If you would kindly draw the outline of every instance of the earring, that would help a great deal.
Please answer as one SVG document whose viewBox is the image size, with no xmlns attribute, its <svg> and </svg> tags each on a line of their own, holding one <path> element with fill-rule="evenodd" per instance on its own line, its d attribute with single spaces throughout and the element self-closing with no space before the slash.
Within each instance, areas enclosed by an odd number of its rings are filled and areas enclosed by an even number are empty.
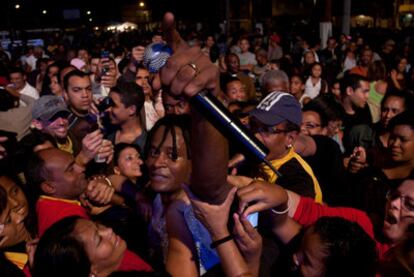
<svg viewBox="0 0 414 277">
<path fill-rule="evenodd" d="M 290 144 L 286 146 L 287 149 L 291 149 L 293 146 L 294 145 Z"/>
</svg>

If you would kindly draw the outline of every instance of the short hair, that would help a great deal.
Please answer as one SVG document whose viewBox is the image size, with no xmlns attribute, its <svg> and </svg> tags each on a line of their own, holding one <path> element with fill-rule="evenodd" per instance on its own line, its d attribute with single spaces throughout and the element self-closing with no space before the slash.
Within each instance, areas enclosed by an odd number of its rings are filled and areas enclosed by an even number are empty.
<svg viewBox="0 0 414 277">
<path fill-rule="evenodd" d="M 239 78 L 231 76 L 232 75 L 222 75 L 220 78 L 220 86 L 222 91 L 226 94 L 227 90 L 227 85 L 231 82 L 238 81 L 242 82 L 241 81 Z"/>
<path fill-rule="evenodd" d="M 135 83 L 131 82 L 119 82 L 116 87 L 111 88 L 111 92 L 116 93 L 120 96 L 121 102 L 126 108 L 133 106 L 135 106 L 136 110 L 136 115 L 139 115 L 145 101 L 145 97 L 143 91 L 141 87 Z"/>
<path fill-rule="evenodd" d="M 349 74 L 343 78 L 340 85 L 341 93 L 342 97 L 346 96 L 346 91 L 348 87 L 350 87 L 354 90 L 358 89 L 363 81 L 369 82 L 369 81 L 366 77 L 356 74 Z"/>
<path fill-rule="evenodd" d="M 327 253 L 323 262 L 325 266 L 324 276 L 335 276 L 339 277 L 358 276 L 370 276 L 374 277 L 376 273 L 376 269 L 377 255 L 375 242 L 358 224 L 339 217 L 320 217 L 312 227 L 312 232 L 318 235 Z"/>
<path fill-rule="evenodd" d="M 173 139 L 173 150 L 172 152 L 173 160 L 176 160 L 178 156 L 177 149 L 176 138 L 176 134 L 175 127 L 181 129 L 186 146 L 187 152 L 187 158 L 191 160 L 191 147 L 190 143 L 191 125 L 191 119 L 190 115 L 186 114 L 178 115 L 173 114 L 169 114 L 164 117 L 158 120 L 152 128 L 148 135 L 145 147 L 145 155 L 147 156 L 150 149 L 152 140 L 155 134 L 160 127 L 165 127 L 163 138 L 159 145 L 157 146 L 158 150 L 163 144 L 166 138 L 168 133 L 170 133 Z"/>
<path fill-rule="evenodd" d="M 413 131 L 414 129 L 414 112 L 409 110 L 407 110 L 397 115 L 391 119 L 388 126 L 389 130 L 393 130 L 396 126 L 402 125 L 406 125 L 410 127 Z"/>
<path fill-rule="evenodd" d="M 327 114 L 326 114 L 323 106 L 319 104 L 321 103 L 320 102 L 313 100 L 312 100 L 305 105 L 304 106 L 302 110 L 304 112 L 308 111 L 312 111 L 318 114 L 321 122 L 321 126 L 322 128 L 327 126 L 328 124 L 328 118 Z"/>
<path fill-rule="evenodd" d="M 84 244 L 77 239 L 76 238 L 74 233 L 76 225 L 80 217 L 74 216 L 67 217 L 55 223 L 49 228 L 46 231 L 41 238 L 35 252 L 33 268 L 33 277 L 46 277 L 59 276 L 66 277 L 73 276 L 86 277 L 90 275 L 90 271 L 91 263 L 85 249 Z"/>
<path fill-rule="evenodd" d="M 274 84 L 277 82 L 281 82 L 285 83 L 288 88 L 289 86 L 289 78 L 287 74 L 282 70 L 269 70 L 271 71 L 267 71 L 261 78 L 261 85 L 262 87 L 266 87 L 267 84 Z"/>
<path fill-rule="evenodd" d="M 18 73 L 22 74 L 24 76 L 26 75 L 24 70 L 22 69 L 24 68 L 18 67 L 12 67 L 8 70 L 8 74 L 10 74 L 7 76 L 11 76 L 11 74 Z"/>
<path fill-rule="evenodd" d="M 64 88 L 66 92 L 68 89 L 70 78 L 74 77 L 75 76 L 81 78 L 83 78 L 88 77 L 89 80 L 89 76 L 87 73 L 86 73 L 77 69 L 71 71 L 65 75 L 63 82 Z"/>
<path fill-rule="evenodd" d="M 407 91 L 393 90 L 389 90 L 391 91 L 387 91 L 383 98 L 381 102 L 381 110 L 383 110 L 386 100 L 391 97 L 396 97 L 401 98 L 404 102 L 404 110 L 413 110 L 414 108 L 414 98 L 413 94 Z"/>
<path fill-rule="evenodd" d="M 26 168 L 25 175 L 26 180 L 28 180 L 30 193 L 33 199 L 37 199 L 43 193 L 41 188 L 41 184 L 47 180 L 49 172 L 46 168 L 46 161 L 37 154 L 39 153 L 33 153 L 29 158 L 28 164 Z M 41 152 L 46 150 L 42 150 Z"/>
<path fill-rule="evenodd" d="M 118 166 L 118 160 L 122 151 L 128 148 L 132 148 L 136 150 L 141 156 L 142 153 L 140 148 L 137 144 L 127 143 L 119 143 L 114 146 L 114 154 L 113 161 L 115 166 Z"/>
</svg>

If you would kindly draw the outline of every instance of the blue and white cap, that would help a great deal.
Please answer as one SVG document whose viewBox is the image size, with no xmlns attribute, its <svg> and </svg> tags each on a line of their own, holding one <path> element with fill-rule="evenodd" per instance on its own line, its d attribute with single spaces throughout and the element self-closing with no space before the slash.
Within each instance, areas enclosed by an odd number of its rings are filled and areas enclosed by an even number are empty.
<svg viewBox="0 0 414 277">
<path fill-rule="evenodd" d="M 300 126 L 302 122 L 302 117 L 301 106 L 297 99 L 292 95 L 288 93 L 284 92 L 280 92 L 276 91 L 278 92 L 273 92 L 266 96 L 257 106 L 257 107 L 250 112 L 250 115 L 254 116 L 261 123 L 269 126 L 273 126 L 278 124 L 284 121 L 288 121 L 297 125 Z"/>
</svg>

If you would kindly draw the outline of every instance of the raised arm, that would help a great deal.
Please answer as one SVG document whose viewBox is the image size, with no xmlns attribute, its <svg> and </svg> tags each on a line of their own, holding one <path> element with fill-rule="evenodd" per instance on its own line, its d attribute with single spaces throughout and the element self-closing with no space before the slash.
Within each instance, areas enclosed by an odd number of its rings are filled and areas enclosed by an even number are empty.
<svg viewBox="0 0 414 277">
<path fill-rule="evenodd" d="M 191 189 L 200 198 L 211 203 L 221 203 L 224 199 L 231 187 L 226 183 L 228 155 L 228 147 L 226 139 L 200 114 L 194 109 L 192 109 L 192 166 Z M 220 90 L 219 85 L 219 72 L 217 67 L 213 65 L 207 56 L 202 53 L 199 47 L 189 47 L 176 30 L 174 24 L 174 17 L 170 12 L 164 16 L 163 27 L 167 41 L 174 53 L 168 60 L 166 64 L 160 71 L 160 82 L 158 86 L 163 85 L 169 87 L 170 94 L 179 95 L 184 95 L 189 98 L 195 95 L 203 89 L 207 89 L 213 94 L 217 96 Z M 155 82 L 154 89 L 157 89 L 157 81 Z"/>
</svg>

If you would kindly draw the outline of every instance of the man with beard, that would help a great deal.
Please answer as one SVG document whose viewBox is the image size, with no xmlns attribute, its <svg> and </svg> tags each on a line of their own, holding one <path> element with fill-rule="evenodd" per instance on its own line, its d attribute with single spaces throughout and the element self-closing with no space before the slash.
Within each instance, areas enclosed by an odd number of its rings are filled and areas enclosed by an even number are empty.
<svg viewBox="0 0 414 277">
<path fill-rule="evenodd" d="M 66 105 L 60 97 L 52 95 L 48 95 L 40 98 L 34 103 L 32 114 L 32 125 L 41 132 L 49 135 L 55 139 L 56 144 L 59 149 L 75 156 L 76 155 L 76 164 L 84 166 L 90 161 L 99 153 L 100 157 L 104 157 L 107 158 L 112 155 L 112 146 L 109 141 L 103 140 L 103 136 L 99 130 L 94 131 L 85 135 L 80 144 L 69 130 L 69 125 L 68 118 L 71 113 L 66 107 Z"/>
</svg>

